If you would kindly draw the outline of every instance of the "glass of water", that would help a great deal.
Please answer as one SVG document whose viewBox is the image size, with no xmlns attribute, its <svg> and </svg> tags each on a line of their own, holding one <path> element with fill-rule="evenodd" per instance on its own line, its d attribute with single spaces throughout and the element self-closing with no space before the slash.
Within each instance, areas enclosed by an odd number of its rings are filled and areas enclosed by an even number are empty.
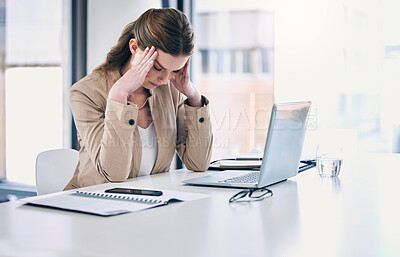
<svg viewBox="0 0 400 257">
<path fill-rule="evenodd" d="M 336 177 L 339 175 L 343 162 L 343 158 L 342 147 L 334 144 L 318 144 L 316 154 L 316 163 L 319 174 L 322 177 Z"/>
</svg>

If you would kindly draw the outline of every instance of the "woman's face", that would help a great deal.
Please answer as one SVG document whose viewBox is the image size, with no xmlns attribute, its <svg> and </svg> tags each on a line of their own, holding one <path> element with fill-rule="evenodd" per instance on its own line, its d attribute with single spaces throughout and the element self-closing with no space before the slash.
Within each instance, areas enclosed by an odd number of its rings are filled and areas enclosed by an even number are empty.
<svg viewBox="0 0 400 257">
<path fill-rule="evenodd" d="M 160 50 L 157 50 L 158 54 L 153 66 L 147 75 L 143 84 L 143 87 L 147 89 L 152 89 L 157 87 L 161 85 L 167 84 L 170 79 L 178 72 L 183 69 L 189 57 L 184 55 L 174 56 L 164 52 Z"/>
</svg>

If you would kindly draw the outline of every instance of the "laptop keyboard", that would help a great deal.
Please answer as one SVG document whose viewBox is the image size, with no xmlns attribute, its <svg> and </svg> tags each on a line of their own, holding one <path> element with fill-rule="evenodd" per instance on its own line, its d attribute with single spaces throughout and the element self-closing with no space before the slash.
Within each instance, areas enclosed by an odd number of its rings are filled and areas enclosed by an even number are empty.
<svg viewBox="0 0 400 257">
<path fill-rule="evenodd" d="M 257 183 L 259 178 L 259 172 L 253 172 L 244 175 L 230 178 L 221 181 L 219 182 L 234 183 Z"/>
</svg>

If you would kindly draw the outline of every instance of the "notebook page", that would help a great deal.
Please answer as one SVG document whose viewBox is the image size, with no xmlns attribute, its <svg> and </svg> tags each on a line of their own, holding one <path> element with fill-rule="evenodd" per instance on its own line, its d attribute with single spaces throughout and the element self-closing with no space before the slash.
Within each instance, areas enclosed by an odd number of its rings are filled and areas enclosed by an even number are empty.
<svg viewBox="0 0 400 257">
<path fill-rule="evenodd" d="M 110 193 L 104 193 L 104 190 L 90 191 L 85 191 L 77 190 L 70 192 L 65 192 L 21 199 L 23 201 L 30 204 L 68 210 L 94 214 L 105 216 L 109 216 L 124 213 L 138 211 L 167 204 L 172 199 L 183 201 L 190 201 L 208 197 L 210 196 L 204 194 L 192 193 L 168 190 L 163 190 L 163 195 L 159 197 L 152 196 L 132 195 L 126 195 Z M 127 198 L 136 198 L 136 200 L 131 200 Z M 90 194 L 85 196 L 82 192 Z"/>
<path fill-rule="evenodd" d="M 74 211 L 89 213 L 100 215 L 107 216 L 142 210 L 149 208 L 155 207 L 163 204 L 164 203 L 153 204 L 136 202 L 128 201 L 123 201 L 107 199 L 96 198 L 80 196 L 72 194 L 63 194 L 59 195 L 51 196 L 45 198 L 31 199 L 26 198 L 21 200 L 31 204 L 56 208 Z"/>
<path fill-rule="evenodd" d="M 176 191 L 172 190 L 159 190 L 164 193 L 160 196 L 155 196 L 141 195 L 129 194 L 107 193 L 103 192 L 106 190 L 86 191 L 77 190 L 77 192 L 80 192 L 84 194 L 88 194 L 102 198 L 108 198 L 114 200 L 130 200 L 148 203 L 161 203 L 165 204 L 172 199 L 183 201 L 190 201 L 204 198 L 208 197 L 208 195 L 196 193 Z M 150 190 L 155 190 L 150 188 L 139 188 L 135 187 L 135 188 L 127 186 L 123 186 L 123 188 L 131 189 Z"/>
</svg>

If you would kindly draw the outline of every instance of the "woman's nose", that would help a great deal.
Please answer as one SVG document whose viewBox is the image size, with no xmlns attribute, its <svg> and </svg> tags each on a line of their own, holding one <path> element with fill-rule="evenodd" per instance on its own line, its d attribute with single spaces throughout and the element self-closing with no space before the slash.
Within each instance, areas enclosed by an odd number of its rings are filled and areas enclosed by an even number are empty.
<svg viewBox="0 0 400 257">
<path fill-rule="evenodd" d="M 168 72 L 165 72 L 167 71 L 163 72 L 159 75 L 158 79 L 161 84 L 167 84 L 169 79 L 170 79 L 170 74 L 172 73 Z"/>
</svg>

